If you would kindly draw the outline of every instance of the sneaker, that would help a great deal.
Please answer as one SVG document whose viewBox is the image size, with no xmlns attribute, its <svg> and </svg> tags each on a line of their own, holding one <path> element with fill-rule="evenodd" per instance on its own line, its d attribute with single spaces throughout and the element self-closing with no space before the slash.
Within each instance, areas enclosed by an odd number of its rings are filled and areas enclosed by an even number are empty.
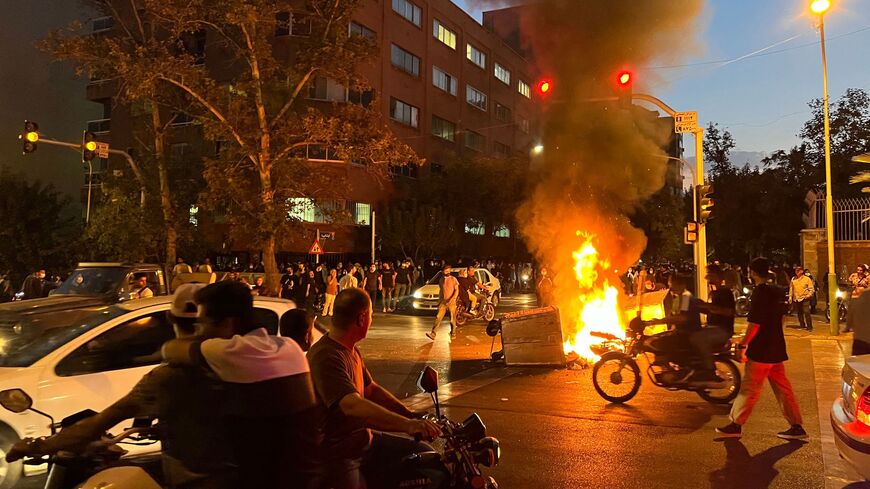
<svg viewBox="0 0 870 489">
<path fill-rule="evenodd" d="M 738 438 L 742 436 L 742 426 L 733 422 L 723 427 L 717 427 L 715 430 L 721 437 Z"/>
<path fill-rule="evenodd" d="M 808 438 L 808 435 L 801 425 L 794 425 L 788 430 L 777 433 L 777 437 L 784 439 L 791 440 L 804 440 Z"/>
<path fill-rule="evenodd" d="M 436 335 L 437 334 L 433 331 L 429 331 L 431 332 L 427 332 L 426 335 L 430 340 L 435 341 Z"/>
</svg>

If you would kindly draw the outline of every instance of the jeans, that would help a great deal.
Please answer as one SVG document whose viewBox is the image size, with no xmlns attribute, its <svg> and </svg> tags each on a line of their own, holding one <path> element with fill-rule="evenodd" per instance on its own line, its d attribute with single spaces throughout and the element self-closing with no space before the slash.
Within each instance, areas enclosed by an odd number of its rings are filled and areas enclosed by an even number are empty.
<svg viewBox="0 0 870 489">
<path fill-rule="evenodd" d="M 390 287 L 383 287 L 383 295 L 382 299 L 383 305 L 384 310 L 388 311 L 394 308 L 396 306 L 393 304 L 394 300 L 394 288 Z"/>
<path fill-rule="evenodd" d="M 434 333 L 440 325 L 447 311 L 450 311 L 450 333 L 454 331 L 455 324 L 457 300 L 455 299 L 448 302 L 441 302 L 438 309 L 432 330 Z"/>
<path fill-rule="evenodd" d="M 404 457 L 408 455 L 434 450 L 430 446 L 406 437 L 373 431 L 371 444 L 361 458 L 332 460 L 328 463 L 327 476 L 331 489 L 375 489 L 386 486 L 386 481 L 379 480 L 379 477 L 395 475 Z"/>
<path fill-rule="evenodd" d="M 333 307 L 336 296 L 335 294 L 325 294 L 325 300 L 323 309 L 322 314 L 324 317 L 333 315 Z"/>
<path fill-rule="evenodd" d="M 799 322 L 801 328 L 809 330 L 813 329 L 811 316 L 810 311 L 810 300 L 809 299 L 802 301 L 795 301 L 794 304 Z"/>
<path fill-rule="evenodd" d="M 692 333 L 690 337 L 690 342 L 700 356 L 704 369 L 708 371 L 714 371 L 715 369 L 713 354 L 722 348 L 729 337 L 728 333 L 724 330 L 718 327 L 712 326 L 708 326 Z"/>
<path fill-rule="evenodd" d="M 400 283 L 396 285 L 394 293 L 397 302 L 400 300 L 410 292 L 410 285 Z"/>
<path fill-rule="evenodd" d="M 792 425 L 802 425 L 800 410 L 794 392 L 785 372 L 784 363 L 762 363 L 749 360 L 746 365 L 740 391 L 732 406 L 731 415 L 731 420 L 735 423 L 742 426 L 748 419 L 761 394 L 765 380 L 768 380 L 785 418 Z"/>
</svg>

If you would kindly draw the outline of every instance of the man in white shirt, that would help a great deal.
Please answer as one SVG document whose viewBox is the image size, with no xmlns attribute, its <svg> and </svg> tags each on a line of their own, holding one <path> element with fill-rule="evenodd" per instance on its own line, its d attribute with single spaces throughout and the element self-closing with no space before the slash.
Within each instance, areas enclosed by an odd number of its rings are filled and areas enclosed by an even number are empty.
<svg viewBox="0 0 870 489">
<path fill-rule="evenodd" d="M 794 304 L 801 328 L 811 332 L 813 329 L 810 311 L 810 300 L 815 294 L 815 287 L 811 278 L 805 275 L 804 270 L 801 266 L 795 266 L 795 277 L 791 280 L 789 290 L 789 303 Z"/>
</svg>

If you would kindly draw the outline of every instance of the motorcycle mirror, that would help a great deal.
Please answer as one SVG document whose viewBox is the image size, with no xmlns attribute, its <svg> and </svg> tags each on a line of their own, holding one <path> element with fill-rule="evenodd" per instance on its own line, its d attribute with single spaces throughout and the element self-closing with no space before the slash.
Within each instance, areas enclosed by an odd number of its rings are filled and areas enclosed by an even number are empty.
<svg viewBox="0 0 870 489">
<path fill-rule="evenodd" d="M 426 366 L 421 372 L 416 385 L 423 391 L 427 393 L 433 393 L 438 391 L 438 373 L 430 366 Z"/>
<path fill-rule="evenodd" d="M 31 408 L 33 403 L 32 399 L 26 392 L 17 388 L 0 391 L 0 404 L 6 409 L 14 413 L 21 413 Z"/>
</svg>

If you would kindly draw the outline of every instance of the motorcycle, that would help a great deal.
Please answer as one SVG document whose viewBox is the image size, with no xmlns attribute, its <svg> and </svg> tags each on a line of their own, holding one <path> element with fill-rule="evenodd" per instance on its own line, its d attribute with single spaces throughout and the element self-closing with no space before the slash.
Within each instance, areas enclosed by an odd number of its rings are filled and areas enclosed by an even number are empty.
<svg viewBox="0 0 870 489">
<path fill-rule="evenodd" d="M 839 287 L 835 293 L 838 313 L 840 323 L 844 323 L 846 321 L 848 310 L 848 302 L 847 297 L 851 295 L 851 293 L 840 288 Z M 830 324 L 831 318 L 831 311 L 830 304 L 826 304 L 825 311 L 825 318 Z"/>
<path fill-rule="evenodd" d="M 734 289 L 735 301 L 735 315 L 738 317 L 746 317 L 748 316 L 751 303 L 751 297 L 753 289 L 753 284 L 743 286 L 741 290 Z"/>
<path fill-rule="evenodd" d="M 637 358 L 642 355 L 647 362 L 646 374 L 654 385 L 671 390 L 683 390 L 695 392 L 703 399 L 713 404 L 727 404 L 737 397 L 741 383 L 741 374 L 734 360 L 740 358 L 740 348 L 728 341 L 719 352 L 713 354 L 716 373 L 724 382 L 714 386 L 710 384 L 693 382 L 691 378 L 700 360 L 691 345 L 680 343 L 670 331 L 649 336 L 644 333 L 645 323 L 636 317 L 629 324 L 627 335 L 624 339 L 605 333 L 591 333 L 605 340 L 602 344 L 593 348 L 593 352 L 602 356 L 594 365 L 592 373 L 594 388 L 601 397 L 612 403 L 625 403 L 636 395 L 640 387 L 642 378 Z"/>
<path fill-rule="evenodd" d="M 468 321 L 482 318 L 489 322 L 495 318 L 495 306 L 493 300 L 493 293 L 484 288 L 482 292 L 485 297 L 485 301 L 479 301 L 476 310 L 472 311 L 469 310 L 470 304 L 460 302 L 457 306 L 457 325 L 462 326 Z"/>
<path fill-rule="evenodd" d="M 88 444 L 78 454 L 63 450 L 47 456 L 25 457 L 23 464 L 38 466 L 49 464 L 48 475 L 43 489 L 100 489 L 110 487 L 120 489 L 161 489 L 161 461 L 159 453 L 153 453 L 131 457 L 124 457 L 128 452 L 120 447 L 121 444 L 141 445 L 150 445 L 158 443 L 156 432 L 150 420 L 135 420 L 134 425 L 116 436 L 106 434 L 99 440 Z M 34 412 L 49 419 L 52 436 L 56 434 L 58 429 L 63 429 L 97 413 L 91 410 L 85 410 L 67 417 L 58 423 L 49 415 L 32 407 L 32 398 L 21 389 L 9 389 L 0 392 L 0 405 L 13 413 Z"/>
</svg>

